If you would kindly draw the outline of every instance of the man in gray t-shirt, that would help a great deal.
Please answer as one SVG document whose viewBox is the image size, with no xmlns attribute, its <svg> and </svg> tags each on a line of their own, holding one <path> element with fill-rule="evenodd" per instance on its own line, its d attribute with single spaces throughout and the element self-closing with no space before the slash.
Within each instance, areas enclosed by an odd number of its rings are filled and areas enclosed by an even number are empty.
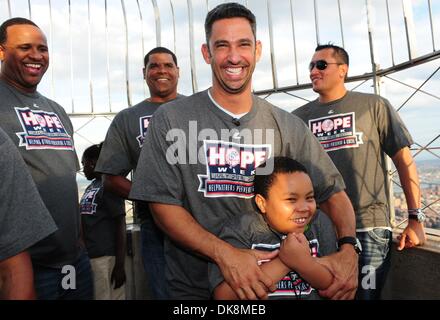
<svg viewBox="0 0 440 320">
<path fill-rule="evenodd" d="M 0 175 L 1 179 L 0 190 L 0 299 L 31 299 L 35 297 L 33 279 L 33 272 L 30 257 L 27 251 L 29 247 L 56 231 L 56 226 L 40 197 L 33 181 L 24 162 L 16 148 L 4 131 L 0 127 Z"/>
<path fill-rule="evenodd" d="M 407 129 L 396 112 L 387 100 L 375 95 L 346 91 L 344 81 L 348 71 L 349 58 L 345 49 L 332 45 L 317 46 L 310 67 L 310 76 L 314 91 L 319 94 L 319 98 L 293 111 L 294 114 L 302 118 L 327 152 L 343 176 L 347 189 L 347 193 L 355 209 L 357 236 L 361 242 L 363 249 L 359 261 L 360 281 L 357 297 L 361 299 L 379 299 L 390 262 L 389 250 L 392 239 L 386 179 L 387 173 L 385 154 L 391 157 L 397 169 L 406 198 L 410 216 L 409 224 L 403 232 L 398 249 L 423 244 L 425 237 L 422 220 L 418 221 L 418 214 L 411 216 L 411 212 L 419 213 L 421 203 L 418 177 L 416 167 L 409 148 L 413 141 Z M 365 267 L 375 267 L 376 286 L 369 288 L 362 288 L 362 279 L 365 274 Z"/>
<path fill-rule="evenodd" d="M 183 97 L 177 93 L 177 86 L 179 71 L 175 54 L 167 48 L 157 46 L 145 55 L 143 74 L 150 91 L 150 97 L 134 106 L 123 110 L 116 115 L 109 128 L 95 170 L 104 174 L 104 187 L 121 197 L 127 198 L 131 187 L 131 182 L 125 177 L 136 167 L 149 123 L 154 113 L 163 103 Z M 135 217 L 141 224 L 141 241 L 143 262 L 146 273 L 149 278 L 149 286 L 154 299 L 167 299 L 165 285 L 163 247 L 163 234 L 155 225 L 146 203 L 140 202 L 135 202 Z"/>
<path fill-rule="evenodd" d="M 32 21 L 22 18 L 13 18 L 4 22 L 0 27 L 0 58 L 2 62 L 0 78 L 0 127 L 5 131 L 16 146 L 25 162 L 47 209 L 58 227 L 57 231 L 39 242 L 30 249 L 35 276 L 35 287 L 39 299 L 90 299 L 93 294 L 89 261 L 84 249 L 80 243 L 80 222 L 76 176 L 79 165 L 73 142 L 73 126 L 64 109 L 55 102 L 43 96 L 37 91 L 37 87 L 48 67 L 49 57 L 46 38 L 42 31 Z M 62 268 L 67 265 L 81 267 L 76 270 L 76 278 L 77 290 L 59 289 L 63 277 Z"/>
<path fill-rule="evenodd" d="M 207 63 L 211 64 L 213 84 L 211 88 L 190 97 L 167 103 L 157 111 L 150 125 L 134 177 L 130 198 L 151 202 L 154 217 L 158 224 L 168 235 L 165 245 L 168 284 L 171 297 L 182 299 L 208 299 L 210 295 L 208 284 L 208 258 L 219 266 L 225 280 L 240 298 L 265 298 L 269 290 L 275 290 L 275 283 L 261 271 L 256 260 L 271 259 L 275 254 L 252 250 L 238 250 L 217 237 L 224 224 L 235 216 L 252 209 L 253 183 L 255 168 L 270 156 L 285 155 L 297 160 L 306 166 L 312 178 L 317 199 L 323 209 L 331 218 L 340 236 L 355 236 L 353 208 L 345 194 L 342 178 L 317 141 L 298 118 L 251 94 L 252 73 L 261 54 L 261 43 L 255 39 L 255 16 L 244 6 L 234 3 L 224 3 L 209 12 L 205 22 L 207 43 L 202 46 L 203 57 Z M 357 281 L 357 255 L 351 246 L 343 245 L 339 252 L 327 258 L 326 263 L 336 276 L 333 282 L 323 295 L 337 299 L 353 297 Z"/>
</svg>

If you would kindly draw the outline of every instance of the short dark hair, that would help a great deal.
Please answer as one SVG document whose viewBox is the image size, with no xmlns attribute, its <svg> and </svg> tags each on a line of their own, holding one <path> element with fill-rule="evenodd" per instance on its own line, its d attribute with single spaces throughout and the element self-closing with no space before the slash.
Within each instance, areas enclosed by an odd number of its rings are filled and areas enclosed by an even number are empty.
<svg viewBox="0 0 440 320">
<path fill-rule="evenodd" d="M 289 157 L 279 156 L 268 160 L 268 161 L 273 160 L 273 170 L 270 174 L 266 175 L 255 175 L 254 186 L 254 193 L 259 194 L 266 198 L 270 187 L 271 187 L 277 175 L 283 173 L 303 172 L 308 174 L 307 169 L 299 162 Z M 257 167 L 257 173 L 259 168 L 266 167 L 266 162 Z"/>
<path fill-rule="evenodd" d="M 329 43 L 329 44 L 322 45 L 318 45 L 315 50 L 315 52 L 326 49 L 333 49 L 333 56 L 338 59 L 338 58 L 345 64 L 349 65 L 349 56 L 347 52 L 344 48 Z"/>
<path fill-rule="evenodd" d="M 83 155 L 83 159 L 92 160 L 98 160 L 102 146 L 103 142 L 99 143 L 101 144 L 96 144 L 89 147 L 84 151 Z"/>
<path fill-rule="evenodd" d="M 39 28 L 34 22 L 28 19 L 20 17 L 14 17 L 3 22 L 0 27 L 0 44 L 4 44 L 7 40 L 7 28 L 14 25 L 31 25 L 36 27 Z"/>
<path fill-rule="evenodd" d="M 170 50 L 164 47 L 155 47 L 146 54 L 144 58 L 144 67 L 146 67 L 149 61 L 149 59 L 150 55 L 158 53 L 163 53 L 170 54 L 176 66 L 178 66 L 177 59 L 176 55 Z"/>
<path fill-rule="evenodd" d="M 212 27 L 215 21 L 223 19 L 240 17 L 244 18 L 248 20 L 251 26 L 254 37 L 256 40 L 256 20 L 255 16 L 249 9 L 242 5 L 238 3 L 225 3 L 217 6 L 210 11 L 208 13 L 205 20 L 205 28 L 206 42 L 209 46 L 209 39 L 212 33 Z"/>
</svg>

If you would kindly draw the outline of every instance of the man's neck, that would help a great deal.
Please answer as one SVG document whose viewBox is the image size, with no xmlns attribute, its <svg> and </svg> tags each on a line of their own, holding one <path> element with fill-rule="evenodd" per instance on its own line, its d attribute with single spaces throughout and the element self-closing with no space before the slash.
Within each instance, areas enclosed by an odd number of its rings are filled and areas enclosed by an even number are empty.
<svg viewBox="0 0 440 320">
<path fill-rule="evenodd" d="M 319 94 L 319 102 L 322 103 L 327 103 L 338 100 L 345 96 L 345 95 L 347 91 L 345 87 L 343 85 L 342 87 L 337 89 L 330 92 L 324 92 Z"/>
<path fill-rule="evenodd" d="M 226 93 L 222 90 L 216 90 L 211 86 L 210 91 L 211 96 L 215 101 L 218 104 L 223 108 L 234 114 L 242 114 L 246 113 L 250 111 L 252 107 L 253 99 L 250 90 L 244 90 L 243 92 L 235 94 Z"/>
</svg>

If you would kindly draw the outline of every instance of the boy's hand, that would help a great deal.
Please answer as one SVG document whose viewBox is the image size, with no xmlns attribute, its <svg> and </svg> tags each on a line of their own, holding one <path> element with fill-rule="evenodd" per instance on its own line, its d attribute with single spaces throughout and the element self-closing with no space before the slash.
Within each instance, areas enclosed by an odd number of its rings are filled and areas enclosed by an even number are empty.
<svg viewBox="0 0 440 320">
<path fill-rule="evenodd" d="M 296 269 L 297 262 L 303 259 L 307 259 L 307 257 L 311 257 L 309 243 L 304 234 L 289 233 L 286 238 L 282 241 L 279 254 L 279 257 L 284 264 L 291 269 Z"/>
</svg>

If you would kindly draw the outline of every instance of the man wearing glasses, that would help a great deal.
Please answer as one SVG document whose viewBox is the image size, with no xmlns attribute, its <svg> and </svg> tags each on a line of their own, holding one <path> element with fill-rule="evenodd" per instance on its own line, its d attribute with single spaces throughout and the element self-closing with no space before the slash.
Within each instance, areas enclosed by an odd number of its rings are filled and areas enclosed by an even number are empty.
<svg viewBox="0 0 440 320">
<path fill-rule="evenodd" d="M 357 235 L 362 247 L 359 259 L 359 284 L 357 294 L 357 299 L 379 299 L 390 263 L 390 256 L 389 252 L 392 239 L 392 227 L 390 222 L 388 202 L 386 192 L 386 169 L 385 154 L 391 157 L 397 169 L 407 201 L 409 222 L 399 239 L 398 250 L 424 244 L 425 238 L 423 223 L 425 217 L 421 209 L 420 190 L 416 167 L 409 148 L 413 141 L 407 129 L 394 109 L 387 100 L 377 95 L 352 92 L 348 92 L 344 84 L 349 68 L 349 58 L 347 53 L 342 47 L 330 45 L 319 45 L 316 49 L 309 66 L 312 89 L 320 95 L 317 99 L 293 111 L 293 113 L 301 118 L 318 139 L 341 173 L 347 187 L 346 191 L 351 200 L 356 213 L 356 223 Z"/>
</svg>

